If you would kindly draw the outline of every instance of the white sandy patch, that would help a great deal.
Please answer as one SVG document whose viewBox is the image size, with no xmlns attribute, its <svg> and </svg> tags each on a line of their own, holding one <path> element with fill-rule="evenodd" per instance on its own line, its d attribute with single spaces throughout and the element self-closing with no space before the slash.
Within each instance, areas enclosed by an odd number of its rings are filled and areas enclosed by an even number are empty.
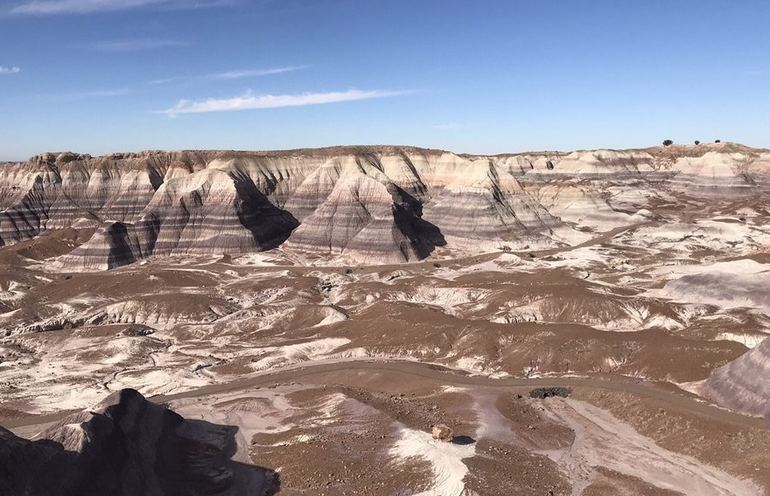
<svg viewBox="0 0 770 496">
<path fill-rule="evenodd" d="M 427 285 L 417 286 L 413 293 L 397 293 L 391 294 L 386 297 L 388 301 L 402 301 L 406 302 L 433 305 L 442 308 L 448 315 L 454 315 L 458 314 L 457 307 L 471 303 L 476 303 L 483 304 L 485 298 L 489 295 L 488 291 L 474 288 L 454 287 L 436 287 Z"/>
<path fill-rule="evenodd" d="M 459 369 L 472 370 L 478 372 L 482 372 L 485 368 L 486 358 L 481 356 L 469 356 L 467 357 L 462 357 L 455 361 L 454 366 Z"/>
<path fill-rule="evenodd" d="M 680 266 L 670 272 L 677 274 L 686 274 L 670 281 L 662 288 L 648 291 L 649 295 L 663 297 L 679 301 L 701 304 L 709 304 L 727 308 L 746 307 L 759 309 L 770 314 L 770 265 L 757 263 L 751 260 L 739 260 L 730 262 L 715 263 L 710 265 Z"/>
<path fill-rule="evenodd" d="M 104 398 L 105 394 L 105 390 L 92 386 L 82 386 L 70 384 L 53 385 L 47 384 L 39 399 L 33 402 L 34 407 L 33 412 L 48 412 L 64 410 L 72 410 L 86 407 L 89 405 L 96 404 Z"/>
<path fill-rule="evenodd" d="M 447 365 L 442 363 L 441 365 L 448 368 L 469 373 L 472 375 L 481 375 L 493 378 L 500 378 L 511 377 L 511 375 L 497 367 L 493 367 L 488 364 L 489 360 L 481 356 L 470 356 L 466 357 L 462 357 Z"/>
<path fill-rule="evenodd" d="M 187 370 L 159 370 L 154 370 L 129 371 L 125 373 L 116 375 L 108 384 L 110 390 L 114 391 L 126 388 L 132 388 L 137 390 L 145 396 L 179 393 L 210 384 L 211 382 Z"/>
<path fill-rule="evenodd" d="M 683 390 L 702 397 L 702 387 L 706 380 L 707 379 L 702 379 L 704 380 L 695 381 L 680 383 L 674 383 L 675 385 Z"/>
<path fill-rule="evenodd" d="M 339 322 L 346 320 L 347 316 L 342 312 L 333 307 L 323 307 L 323 310 L 326 316 L 318 323 L 312 327 L 320 327 L 333 324 Z"/>
<path fill-rule="evenodd" d="M 280 262 L 280 257 L 276 257 L 276 253 L 266 252 L 259 252 L 255 253 L 251 253 L 239 256 L 231 260 L 234 265 L 247 266 L 259 266 L 257 267 L 274 266 Z"/>
<path fill-rule="evenodd" d="M 469 469 L 461 460 L 475 456 L 475 444 L 461 445 L 439 441 L 432 438 L 431 434 L 417 430 L 402 428 L 399 432 L 399 438 L 391 449 L 390 454 L 405 460 L 414 457 L 420 458 L 430 463 L 434 474 L 433 487 L 414 496 L 461 496 L 465 488 L 463 480 Z"/>
<path fill-rule="evenodd" d="M 612 266 L 617 271 L 622 273 L 624 269 L 632 271 L 633 267 L 629 265 L 625 265 L 626 262 L 612 249 L 597 245 L 565 250 L 546 257 L 537 257 L 528 261 L 524 269 L 531 273 L 539 270 L 557 268 L 568 268 L 586 271 L 588 275 L 592 269 L 599 267 L 605 267 Z"/>
<path fill-rule="evenodd" d="M 740 216 L 747 218 L 753 218 L 759 216 L 758 212 L 755 210 L 751 208 L 747 207 L 743 207 L 743 208 L 737 210 L 735 213 Z"/>
<path fill-rule="evenodd" d="M 256 370 L 261 370 L 273 367 L 279 365 L 286 365 L 318 358 L 328 355 L 338 348 L 348 344 L 350 340 L 346 338 L 324 338 L 300 343 L 260 348 L 255 351 L 262 351 L 265 355 L 251 365 Z"/>
<path fill-rule="evenodd" d="M 233 425 L 239 428 L 236 438 L 238 449 L 235 459 L 247 463 L 252 463 L 248 453 L 254 435 L 260 433 L 276 433 L 287 432 L 298 426 L 288 421 L 292 416 L 301 414 L 305 410 L 294 407 L 285 396 L 290 393 L 304 388 L 299 386 L 291 386 L 275 390 L 265 390 L 239 391 L 214 395 L 201 398 L 184 398 L 170 402 L 170 408 L 187 418 L 194 418 L 225 425 Z M 299 438 L 293 442 L 303 442 Z"/>
<path fill-rule="evenodd" d="M 588 241 L 597 235 L 595 233 L 580 231 L 568 226 L 561 226 L 553 229 L 553 238 L 558 241 L 571 246 L 577 245 Z"/>
<path fill-rule="evenodd" d="M 709 220 L 701 220 L 694 223 L 671 223 L 660 225 L 643 227 L 632 233 L 628 233 L 620 237 L 627 245 L 646 247 L 652 247 L 669 252 L 687 253 L 699 249 L 709 249 L 723 251 L 735 254 L 745 254 L 770 244 L 770 232 L 766 228 L 739 222 L 735 223 Z"/>
<path fill-rule="evenodd" d="M 752 349 L 759 345 L 764 339 L 768 337 L 767 335 L 759 334 L 731 333 L 733 332 L 722 332 L 716 336 L 715 340 L 723 340 L 734 341 L 742 344 L 748 348 Z"/>
<path fill-rule="evenodd" d="M 25 286 L 16 281 L 13 280 L 8 283 L 7 290 L 2 290 L 2 286 L 0 286 L 0 300 L 10 301 L 14 301 L 22 299 L 26 295 Z"/>
<path fill-rule="evenodd" d="M 97 347 L 87 339 L 70 336 L 66 341 L 58 343 L 54 347 L 42 346 L 34 337 L 27 342 L 23 334 L 19 339 L 21 343 L 29 346 L 32 351 L 29 355 L 22 355 L 13 363 L 7 363 L 8 367 L 0 367 L 0 382 L 11 384 L 19 384 L 25 387 L 13 389 L 13 395 L 6 396 L 5 401 L 18 400 L 29 404 L 29 408 L 24 409 L 33 413 L 82 408 L 94 403 L 103 397 L 105 390 L 99 383 L 99 369 L 104 366 L 96 361 L 79 363 L 73 368 L 73 360 L 78 353 Z"/>
<path fill-rule="evenodd" d="M 668 330 L 679 330 L 684 328 L 684 325 L 680 322 L 674 319 L 661 315 L 655 315 L 645 320 L 644 329 L 657 328 L 662 328 Z"/>
<path fill-rule="evenodd" d="M 658 268 L 650 271 L 650 274 L 671 279 L 677 278 L 682 276 L 689 275 L 712 272 L 727 273 L 737 275 L 752 275 L 770 271 L 770 264 L 763 264 L 750 259 L 740 259 L 726 262 L 718 262 L 707 264 L 676 264 Z"/>
</svg>

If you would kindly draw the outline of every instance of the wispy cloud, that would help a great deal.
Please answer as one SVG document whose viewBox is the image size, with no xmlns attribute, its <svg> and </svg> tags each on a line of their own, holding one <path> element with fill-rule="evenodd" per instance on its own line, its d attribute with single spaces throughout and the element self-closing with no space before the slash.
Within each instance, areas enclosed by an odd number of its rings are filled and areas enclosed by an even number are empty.
<svg viewBox="0 0 770 496">
<path fill-rule="evenodd" d="M 147 7 L 158 7 L 170 9 L 190 9 L 214 7 L 234 4 L 236 0 L 33 0 L 19 3 L 8 11 L 10 14 L 25 15 L 87 14 L 92 13 L 117 11 Z"/>
<path fill-rule="evenodd" d="M 126 88 L 118 88 L 114 89 L 106 89 L 67 93 L 62 93 L 50 96 L 53 98 L 68 101 L 89 99 L 98 98 L 109 98 L 123 96 L 133 93 L 133 90 Z"/>
<path fill-rule="evenodd" d="M 466 126 L 463 124 L 455 122 L 447 122 L 445 123 L 434 124 L 431 128 L 438 130 L 457 130 L 464 129 Z"/>
<path fill-rule="evenodd" d="M 164 78 L 156 79 L 148 81 L 147 82 L 146 84 L 153 85 L 163 85 L 178 81 L 184 80 L 186 78 L 178 77 L 170 77 L 168 78 Z"/>
<path fill-rule="evenodd" d="M 105 42 L 101 42 L 94 45 L 94 49 L 104 52 L 124 52 L 148 50 L 190 46 L 187 42 L 177 40 L 161 39 L 134 39 L 132 40 L 125 40 Z"/>
<path fill-rule="evenodd" d="M 21 72 L 20 68 L 16 66 L 7 67 L 3 66 L 0 66 L 0 75 L 5 75 L 16 74 Z"/>
<path fill-rule="evenodd" d="M 296 71 L 310 67 L 306 65 L 301 66 L 292 66 L 262 69 L 237 70 L 209 75 L 208 78 L 215 79 L 227 80 L 266 76 Z"/>
<path fill-rule="evenodd" d="M 365 90 L 349 90 L 342 92 L 308 93 L 283 95 L 261 95 L 255 96 L 249 93 L 243 96 L 226 99 L 209 99 L 201 101 L 180 100 L 174 107 L 160 112 L 172 116 L 180 114 L 218 112 L 303 106 L 364 100 L 397 96 L 411 93 L 404 91 Z"/>
<path fill-rule="evenodd" d="M 234 80 L 255 77 L 259 77 L 285 73 L 301 70 L 310 67 L 310 65 L 302 65 L 298 66 L 290 66 L 261 69 L 237 70 L 218 73 L 214 73 L 203 76 L 179 76 L 155 79 L 146 82 L 150 85 L 162 85 L 179 82 L 203 81 L 208 80 Z"/>
</svg>

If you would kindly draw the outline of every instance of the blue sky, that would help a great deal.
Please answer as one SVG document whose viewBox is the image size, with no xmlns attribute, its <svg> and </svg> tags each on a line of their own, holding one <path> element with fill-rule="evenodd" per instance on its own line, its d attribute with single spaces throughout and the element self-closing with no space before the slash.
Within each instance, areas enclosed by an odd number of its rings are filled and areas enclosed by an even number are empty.
<svg viewBox="0 0 770 496">
<path fill-rule="evenodd" d="M 18 160 L 43 151 L 70 150 L 95 154 L 146 149 L 272 149 L 350 144 L 406 144 L 478 153 L 605 147 L 617 148 L 651 146 L 668 137 L 678 142 L 729 140 L 770 147 L 770 3 L 765 0 L 539 0 L 432 0 L 0 0 L 0 160 Z"/>
</svg>

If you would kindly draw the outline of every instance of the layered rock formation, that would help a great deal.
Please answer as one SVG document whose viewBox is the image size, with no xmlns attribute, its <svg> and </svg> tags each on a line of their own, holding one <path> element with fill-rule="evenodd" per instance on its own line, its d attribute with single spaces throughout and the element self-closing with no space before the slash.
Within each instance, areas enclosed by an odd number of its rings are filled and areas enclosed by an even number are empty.
<svg viewBox="0 0 770 496">
<path fill-rule="evenodd" d="M 356 160 L 333 161 L 324 165 L 312 173 L 298 188 L 286 207 L 291 211 L 296 210 L 303 223 L 290 237 L 288 246 L 312 252 L 320 247 L 328 248 L 329 253 L 349 256 L 363 262 L 399 262 L 424 258 L 432 251 L 436 244 L 444 244 L 443 238 L 436 227 L 421 218 L 421 203 L 387 175 L 373 161 Z M 410 185 L 405 185 L 407 189 L 415 189 Z"/>
<path fill-rule="evenodd" d="M 760 344 L 737 359 L 715 370 L 702 386 L 702 392 L 707 397 L 726 407 L 753 415 L 763 416 L 770 419 L 770 381 L 766 379 L 770 376 L 770 339 L 766 338 Z"/>
<path fill-rule="evenodd" d="M 336 148 L 279 152 L 152 152 L 94 157 L 69 153 L 40 155 L 25 163 L 0 165 L 0 246 L 13 244 L 65 226 L 97 228 L 91 239 L 59 259 L 61 266 L 85 270 L 114 268 L 154 255 L 192 255 L 248 252 L 283 247 L 301 254 L 330 255 L 354 262 L 385 263 L 424 259 L 439 247 L 470 254 L 507 247 L 517 249 L 554 246 L 586 239 L 574 229 L 598 232 L 643 221 L 645 208 L 650 201 L 667 201 L 669 195 L 750 195 L 770 185 L 770 153 L 737 145 L 723 144 L 641 150 L 547 153 L 485 157 L 406 147 Z"/>
<path fill-rule="evenodd" d="M 127 389 L 114 393 L 94 408 L 67 417 L 42 433 L 32 441 L 21 438 L 0 427 L 0 494 L 36 496 L 99 496 L 106 495 L 189 496 L 207 494 L 263 496 L 274 493 L 277 488 L 277 475 L 270 470 L 236 462 L 230 459 L 236 451 L 235 438 L 236 427 L 221 426 L 201 421 L 188 420 L 161 406 L 150 403 L 136 391 Z"/>
</svg>

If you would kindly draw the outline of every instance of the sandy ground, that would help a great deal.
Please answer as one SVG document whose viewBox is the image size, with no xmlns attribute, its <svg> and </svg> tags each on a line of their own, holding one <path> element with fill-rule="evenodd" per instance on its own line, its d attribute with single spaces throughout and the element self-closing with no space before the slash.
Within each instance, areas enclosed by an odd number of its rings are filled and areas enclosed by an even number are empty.
<svg viewBox="0 0 770 496">
<path fill-rule="evenodd" d="M 626 487 L 634 481 L 645 481 L 657 490 L 683 494 L 762 495 L 766 489 L 759 483 L 729 473 L 695 457 L 659 445 L 654 437 L 644 436 L 630 424 L 583 400 L 554 398 L 543 400 L 529 399 L 526 394 L 532 388 L 544 385 L 568 385 L 577 391 L 630 394 L 643 404 L 660 404 L 686 418 L 710 418 L 715 425 L 727 424 L 739 432 L 758 430 L 770 437 L 770 421 L 737 415 L 695 400 L 675 390 L 629 380 L 545 379 L 497 379 L 468 375 L 415 362 L 349 362 L 297 366 L 232 384 L 208 386 L 188 393 L 152 398 L 169 405 L 184 416 L 239 426 L 237 460 L 280 468 L 286 492 L 324 488 L 326 494 L 354 494 L 363 487 L 378 487 L 388 495 L 398 487 L 412 487 L 415 494 L 461 494 L 467 486 L 478 494 L 502 494 L 491 489 L 483 490 L 491 475 L 479 482 L 478 476 L 491 471 L 499 475 L 514 460 L 517 466 L 530 466 L 528 482 L 521 495 L 551 490 L 556 494 L 599 494 L 603 487 Z M 430 425 L 440 422 L 454 425 L 458 442 L 444 443 L 430 438 Z M 341 475 L 340 466 L 359 467 L 385 459 L 394 472 L 387 474 L 372 474 L 351 469 Z M 48 419 L 16 418 L 15 432 L 31 436 L 40 426 L 25 425 Z M 323 447 L 337 450 L 329 468 L 314 464 L 315 453 Z M 508 483 L 500 479 L 496 487 Z"/>
</svg>

